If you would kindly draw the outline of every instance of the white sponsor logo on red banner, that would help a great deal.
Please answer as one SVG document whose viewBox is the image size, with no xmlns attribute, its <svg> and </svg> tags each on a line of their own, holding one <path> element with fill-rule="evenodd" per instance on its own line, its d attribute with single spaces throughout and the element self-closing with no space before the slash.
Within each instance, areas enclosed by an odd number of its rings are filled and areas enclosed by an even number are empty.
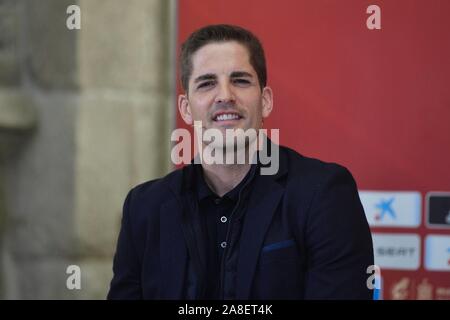
<svg viewBox="0 0 450 320">
<path fill-rule="evenodd" d="M 360 191 L 359 194 L 368 221 L 370 226 L 381 227 L 418 227 L 421 222 L 421 196 L 419 192 L 401 191 L 394 192 L 376 191 Z"/>
<path fill-rule="evenodd" d="M 425 240 L 425 269 L 433 271 L 450 271 L 450 235 L 428 235 Z"/>
<path fill-rule="evenodd" d="M 381 267 L 381 269 L 410 270 L 417 270 L 420 265 L 420 237 L 415 234 L 402 234 L 380 233 L 374 233 L 372 236 L 373 240 L 375 260 L 375 264 Z"/>
</svg>

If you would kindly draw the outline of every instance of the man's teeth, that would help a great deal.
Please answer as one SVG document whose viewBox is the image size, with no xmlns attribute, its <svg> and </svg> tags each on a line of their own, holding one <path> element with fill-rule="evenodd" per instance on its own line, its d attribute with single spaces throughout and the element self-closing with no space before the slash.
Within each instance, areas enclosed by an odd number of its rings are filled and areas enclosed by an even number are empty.
<svg viewBox="0 0 450 320">
<path fill-rule="evenodd" d="M 222 114 L 216 117 L 216 121 L 220 121 L 231 120 L 239 119 L 239 116 L 236 114 Z"/>
</svg>

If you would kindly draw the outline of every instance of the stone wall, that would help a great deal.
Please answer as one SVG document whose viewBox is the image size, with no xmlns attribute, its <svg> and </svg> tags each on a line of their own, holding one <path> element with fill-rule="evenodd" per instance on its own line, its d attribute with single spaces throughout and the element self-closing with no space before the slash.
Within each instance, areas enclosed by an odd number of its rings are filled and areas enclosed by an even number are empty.
<svg viewBox="0 0 450 320">
<path fill-rule="evenodd" d="M 10 299 L 105 299 L 112 275 L 111 265 L 120 223 L 122 204 L 128 190 L 138 183 L 164 175 L 170 170 L 170 133 L 174 124 L 175 24 L 175 0 L 77 0 L 20 0 L 0 0 L 0 183 L 0 246 L 0 297 Z M 66 26 L 66 7 L 75 3 L 81 8 L 81 30 L 68 30 Z M 81 269 L 81 290 L 68 290 L 66 286 L 66 267 L 77 264 Z"/>
</svg>

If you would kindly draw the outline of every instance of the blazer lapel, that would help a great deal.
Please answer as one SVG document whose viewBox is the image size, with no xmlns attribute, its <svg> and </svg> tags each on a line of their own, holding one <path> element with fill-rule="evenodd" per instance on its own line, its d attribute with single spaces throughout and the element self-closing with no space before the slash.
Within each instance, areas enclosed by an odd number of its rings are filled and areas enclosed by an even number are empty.
<svg viewBox="0 0 450 320">
<path fill-rule="evenodd" d="M 245 218 L 241 237 L 238 263 L 237 268 L 237 278 L 236 280 L 237 286 L 236 299 L 248 299 L 249 297 L 255 270 L 266 233 L 270 225 L 274 213 L 283 195 L 284 189 L 281 185 L 276 182 L 272 176 L 258 176 L 254 184 L 255 186 L 250 196 L 248 208 Z"/>
<path fill-rule="evenodd" d="M 160 248 L 161 270 L 161 279 L 165 282 L 161 288 L 161 299 L 182 299 L 186 268 L 187 258 L 187 253 L 185 241 L 181 227 L 181 208 L 177 200 L 174 199 L 161 206 L 160 215 Z"/>
<path fill-rule="evenodd" d="M 196 290 L 195 299 L 203 299 L 206 287 L 206 280 L 204 276 L 206 272 L 206 245 L 205 230 L 206 226 L 202 225 L 203 224 L 197 204 L 191 191 L 187 191 L 182 197 L 183 205 L 185 210 L 182 212 L 181 221 L 181 225 L 185 241 L 195 274 Z"/>
<path fill-rule="evenodd" d="M 187 278 L 186 269 L 188 261 L 190 260 L 194 269 L 195 277 L 195 298 L 202 298 L 206 287 L 204 276 L 206 260 L 204 247 L 205 243 L 204 232 L 201 225 L 202 223 L 194 197 L 192 184 L 194 172 L 194 166 L 190 165 L 183 168 L 181 177 L 173 175 L 169 181 L 168 185 L 173 193 L 174 198 L 161 207 L 160 216 L 160 243 L 162 279 L 167 283 L 162 289 L 164 293 L 163 295 L 171 299 L 181 299 L 183 294 L 183 286 Z"/>
<path fill-rule="evenodd" d="M 201 245 L 203 238 L 198 218 L 198 211 L 192 200 L 192 185 L 194 170 L 191 164 L 182 169 L 183 175 L 181 179 L 174 175 L 170 180 L 169 185 L 175 196 L 173 200 L 169 201 L 161 208 L 160 217 L 161 230 L 160 228 L 162 278 L 168 284 L 162 288 L 164 299 L 182 299 L 184 281 L 186 277 L 186 264 L 188 260 L 188 251 L 197 275 L 197 298 L 201 298 L 204 290 L 205 284 L 203 279 L 205 264 L 204 250 Z M 287 160 L 280 148 L 280 166 L 277 174 L 271 176 L 258 174 L 249 200 L 240 241 L 240 246 L 236 280 L 237 286 L 236 299 L 248 299 L 258 259 L 265 236 L 277 207 L 284 193 L 284 188 L 276 181 L 287 173 Z"/>
</svg>

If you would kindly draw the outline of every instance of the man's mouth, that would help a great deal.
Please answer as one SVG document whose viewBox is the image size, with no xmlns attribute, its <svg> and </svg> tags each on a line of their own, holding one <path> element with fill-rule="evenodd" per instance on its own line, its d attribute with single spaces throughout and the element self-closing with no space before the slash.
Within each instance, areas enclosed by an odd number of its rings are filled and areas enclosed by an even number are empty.
<svg viewBox="0 0 450 320">
<path fill-rule="evenodd" d="M 239 120 L 243 117 L 238 113 L 234 112 L 218 112 L 212 117 L 213 121 L 217 122 L 226 121 Z"/>
</svg>

